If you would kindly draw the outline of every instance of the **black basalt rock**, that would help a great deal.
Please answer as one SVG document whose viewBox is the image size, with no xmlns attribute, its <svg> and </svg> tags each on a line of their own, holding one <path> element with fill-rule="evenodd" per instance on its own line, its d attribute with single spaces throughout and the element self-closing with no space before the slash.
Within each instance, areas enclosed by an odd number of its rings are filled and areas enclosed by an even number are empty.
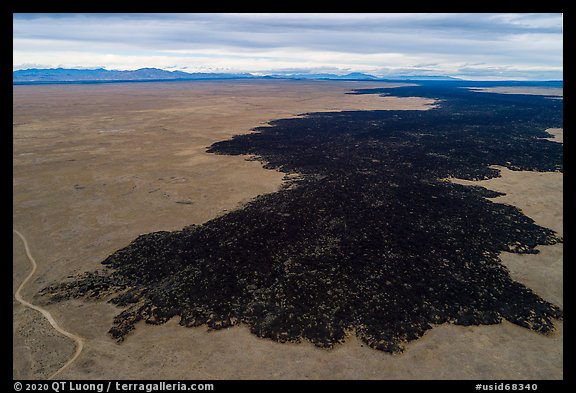
<svg viewBox="0 0 576 393">
<path fill-rule="evenodd" d="M 504 319 L 544 334 L 554 330 L 554 319 L 562 318 L 562 311 L 513 279 L 497 257 L 501 251 L 536 253 L 536 246 L 562 241 L 553 231 L 539 226 L 514 207 L 493 202 L 489 199 L 502 194 L 479 187 L 466 187 L 441 180 L 451 176 L 469 179 L 483 179 L 499 176 L 489 165 L 498 164 L 517 170 L 562 171 L 562 145 L 545 140 L 545 128 L 562 126 L 562 102 L 535 96 L 489 94 L 433 85 L 361 91 L 355 94 L 386 93 L 401 96 L 424 96 L 442 100 L 438 108 L 427 111 L 362 111 L 309 114 L 305 117 L 275 121 L 251 134 L 214 144 L 208 151 L 217 154 L 254 154 L 269 168 L 302 175 L 280 191 L 258 197 L 244 207 L 199 225 L 172 232 L 157 232 L 141 236 L 102 262 L 106 269 L 43 289 L 55 302 L 73 297 L 105 298 L 124 309 L 115 319 L 110 335 L 121 341 L 140 320 L 159 325 L 176 316 L 184 327 L 206 325 L 213 330 L 245 323 L 255 335 L 281 342 L 310 341 L 318 346 L 328 348 L 344 341 L 349 332 L 354 332 L 370 347 L 389 352 L 402 352 L 404 343 L 417 339 L 436 324 L 451 323 L 462 325 L 498 324 Z"/>
</svg>

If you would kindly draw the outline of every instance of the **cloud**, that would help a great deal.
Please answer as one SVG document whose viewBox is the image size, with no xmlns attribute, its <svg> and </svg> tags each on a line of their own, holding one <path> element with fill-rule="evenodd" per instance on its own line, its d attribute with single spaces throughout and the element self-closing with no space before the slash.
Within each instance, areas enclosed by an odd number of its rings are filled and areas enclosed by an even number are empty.
<svg viewBox="0 0 576 393">
<path fill-rule="evenodd" d="M 539 67 L 523 67 L 491 66 L 477 67 L 469 66 L 467 67 L 462 67 L 455 71 L 454 76 L 463 78 L 464 79 L 505 79 L 510 78 L 514 79 L 527 80 L 533 79 L 548 80 L 562 79 L 562 67 L 551 67 L 547 69 L 543 69 Z"/>
<path fill-rule="evenodd" d="M 15 14 L 13 20 L 13 42 L 14 66 L 26 63 L 53 64 L 106 64 L 107 68 L 122 67 L 179 67 L 189 70 L 196 66 L 203 69 L 227 68 L 247 72 L 299 68 L 304 70 L 331 67 L 362 72 L 403 68 L 434 70 L 441 74 L 458 70 L 468 63 L 481 63 L 502 68 L 522 66 L 537 67 L 530 72 L 537 76 L 539 66 L 542 71 L 562 66 L 561 14 Z M 74 57 L 87 60 L 73 62 Z"/>
<path fill-rule="evenodd" d="M 21 64 L 13 66 L 13 71 L 20 70 L 36 68 L 38 69 L 49 68 L 52 66 L 48 64 L 27 63 L 22 63 L 24 64 Z"/>
</svg>

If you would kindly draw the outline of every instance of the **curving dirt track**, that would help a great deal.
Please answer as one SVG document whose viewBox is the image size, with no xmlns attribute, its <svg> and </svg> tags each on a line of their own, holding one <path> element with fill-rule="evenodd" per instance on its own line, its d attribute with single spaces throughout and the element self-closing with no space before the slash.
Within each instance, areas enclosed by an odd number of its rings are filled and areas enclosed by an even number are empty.
<svg viewBox="0 0 576 393">
<path fill-rule="evenodd" d="M 57 324 L 50 312 L 39 306 L 33 304 L 23 299 L 21 295 L 21 291 L 31 277 L 35 274 L 37 267 L 36 262 L 32 256 L 26 239 L 20 232 L 15 229 L 12 230 L 23 242 L 27 256 L 32 265 L 32 269 L 25 279 L 22 282 L 17 289 L 15 295 L 16 300 L 26 307 L 30 308 L 39 312 L 45 317 L 54 329 L 63 335 L 75 341 L 76 350 L 72 357 L 61 367 L 55 372 L 48 377 L 48 379 L 52 379 L 65 369 L 77 359 L 83 349 L 83 338 L 65 330 Z"/>
</svg>

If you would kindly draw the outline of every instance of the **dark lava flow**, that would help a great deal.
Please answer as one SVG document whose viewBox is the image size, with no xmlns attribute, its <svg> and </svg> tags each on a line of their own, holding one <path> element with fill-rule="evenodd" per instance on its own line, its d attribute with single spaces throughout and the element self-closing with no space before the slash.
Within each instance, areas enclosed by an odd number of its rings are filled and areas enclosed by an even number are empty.
<svg viewBox="0 0 576 393">
<path fill-rule="evenodd" d="M 347 331 L 354 331 L 368 346 L 390 352 L 401 352 L 405 342 L 419 338 L 434 324 L 451 323 L 461 325 L 498 324 L 504 319 L 544 334 L 554 330 L 553 319 L 562 318 L 562 311 L 513 279 L 498 258 L 499 252 L 536 253 L 535 246 L 562 241 L 553 231 L 539 226 L 515 208 L 487 200 L 499 194 L 480 187 L 467 187 L 440 180 L 452 176 L 473 180 L 499 176 L 489 165 L 496 164 L 517 170 L 562 171 L 563 145 L 542 139 L 549 136 L 543 129 L 562 126 L 562 102 L 539 96 L 477 93 L 454 86 L 434 84 L 401 88 L 358 90 L 352 94 L 384 94 L 438 98 L 440 107 L 427 111 L 359 111 L 309 114 L 305 117 L 274 121 L 250 134 L 214 144 L 208 151 L 219 154 L 254 154 L 269 168 L 303 175 L 277 192 L 261 196 L 242 208 L 199 225 L 174 232 L 157 232 L 143 235 L 102 262 L 107 268 L 42 290 L 53 302 L 73 297 L 105 298 L 124 309 L 115 319 L 109 334 L 121 341 L 139 320 L 158 325 L 178 315 L 182 326 L 206 325 L 216 330 L 244 322 L 255 335 L 282 342 L 306 339 L 323 348 L 344 341 Z"/>
</svg>

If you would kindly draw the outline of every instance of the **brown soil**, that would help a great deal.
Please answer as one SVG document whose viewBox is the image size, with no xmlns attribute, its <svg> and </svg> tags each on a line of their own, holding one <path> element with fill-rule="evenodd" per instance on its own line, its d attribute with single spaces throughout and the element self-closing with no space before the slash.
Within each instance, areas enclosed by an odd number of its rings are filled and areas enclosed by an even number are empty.
<svg viewBox="0 0 576 393">
<path fill-rule="evenodd" d="M 563 88 L 541 87 L 514 86 L 513 86 L 503 87 L 479 88 L 470 88 L 468 89 L 483 92 L 490 92 L 504 94 L 519 94 L 540 95 L 560 97 L 563 97 Z"/>
<path fill-rule="evenodd" d="M 260 163 L 237 156 L 205 154 L 206 146 L 277 119 L 314 111 L 377 109 L 429 109 L 433 100 L 343 94 L 351 89 L 381 86 L 366 82 L 250 81 L 162 83 L 45 86 L 14 86 L 13 209 L 14 227 L 25 235 L 39 268 L 21 295 L 29 301 L 43 303 L 36 295 L 43 286 L 75 274 L 98 269 L 103 258 L 123 247 L 140 234 L 161 230 L 176 230 L 192 223 L 198 224 L 237 207 L 260 194 L 275 191 L 281 185 L 283 174 L 263 169 Z M 255 337 L 243 326 L 210 333 L 204 328 L 181 328 L 175 319 L 162 326 L 141 325 L 123 344 L 117 344 L 107 333 L 118 310 L 110 304 L 100 302 L 72 301 L 45 306 L 63 328 L 85 338 L 85 348 L 78 360 L 58 376 L 67 379 L 261 379 L 468 379 L 562 379 L 562 323 L 550 338 L 509 323 L 492 326 L 468 327 L 445 325 L 434 328 L 420 340 L 410 343 L 404 355 L 392 355 L 367 348 L 353 337 L 333 350 L 322 350 L 310 344 L 281 344 Z M 58 335 L 40 315 L 13 303 L 13 377 L 20 379 L 44 378 L 59 368 L 74 352 L 74 342 Z M 504 187 L 509 195 L 497 201 L 516 204 L 543 226 L 562 221 L 561 174 L 545 174 L 538 178 L 514 178 L 503 171 L 501 182 L 490 187 Z M 533 288 L 546 299 L 562 305 L 562 245 L 547 247 L 541 254 L 503 257 L 515 278 Z M 15 290 L 30 269 L 22 245 L 14 238 L 13 280 Z M 533 212 L 521 203 L 534 201 Z M 521 188 L 528 180 L 531 187 Z M 534 202 L 536 195 L 544 201 Z"/>
</svg>

